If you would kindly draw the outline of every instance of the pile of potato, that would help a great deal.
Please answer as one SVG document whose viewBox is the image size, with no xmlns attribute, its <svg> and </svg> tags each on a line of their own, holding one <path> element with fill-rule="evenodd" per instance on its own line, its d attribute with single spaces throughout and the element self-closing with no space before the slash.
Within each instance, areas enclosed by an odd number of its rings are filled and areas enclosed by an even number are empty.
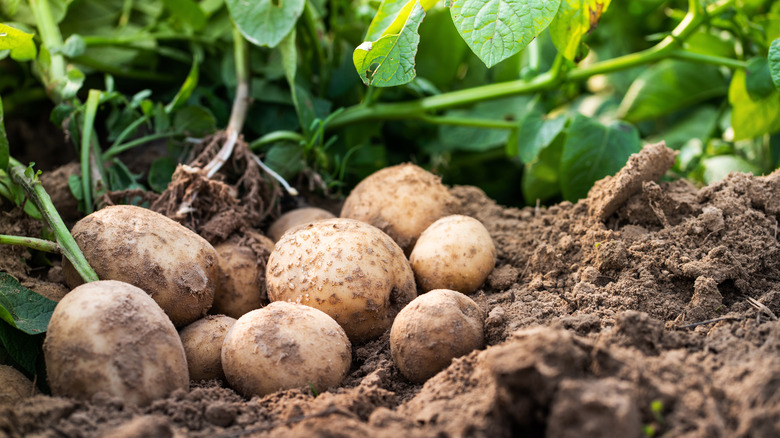
<svg viewBox="0 0 780 438">
<path fill-rule="evenodd" d="M 185 227 L 157 213 L 136 206 L 110 206 L 81 219 L 71 232 L 101 281 L 83 284 L 71 266 L 62 267 L 72 291 L 56 306 L 43 347 L 52 394 L 87 399 L 104 392 L 133 404 L 145 405 L 176 390 L 188 388 L 190 380 L 221 379 L 246 397 L 266 395 L 281 389 L 307 387 L 320 392 L 339 385 L 350 371 L 353 345 L 376 339 L 389 331 L 392 357 L 399 371 L 409 380 L 421 383 L 444 368 L 455 358 L 484 346 L 483 312 L 469 296 L 483 284 L 496 262 L 496 249 L 488 232 L 478 220 L 457 214 L 457 202 L 437 177 L 410 163 L 379 170 L 359 184 L 347 198 L 339 217 L 319 208 L 295 210 L 280 217 L 268 230 L 274 241 L 257 232 L 249 232 L 214 246 Z"/>
</svg>

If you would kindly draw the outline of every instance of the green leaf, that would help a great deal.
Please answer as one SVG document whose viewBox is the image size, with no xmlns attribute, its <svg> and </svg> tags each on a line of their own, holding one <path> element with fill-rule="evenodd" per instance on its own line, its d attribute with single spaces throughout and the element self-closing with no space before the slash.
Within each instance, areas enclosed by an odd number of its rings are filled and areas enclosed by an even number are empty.
<svg viewBox="0 0 780 438">
<path fill-rule="evenodd" d="M 573 120 L 569 128 L 568 135 L 563 148 L 560 167 L 561 188 L 564 198 L 571 201 L 575 201 L 586 196 L 593 183 L 607 175 L 611 175 L 619 171 L 625 164 L 632 153 L 638 152 L 641 148 L 641 144 L 638 132 L 632 125 L 618 121 L 606 126 L 593 119 L 578 114 Z"/>
<path fill-rule="evenodd" d="M 271 147 L 264 157 L 264 163 L 274 170 L 285 179 L 289 179 L 300 173 L 304 168 L 305 161 L 303 155 L 303 147 L 297 144 L 289 143 L 286 142 L 277 144 Z"/>
<path fill-rule="evenodd" d="M 373 41 L 369 39 L 356 48 L 353 53 L 353 62 L 361 78 L 366 85 L 381 87 L 397 86 L 407 83 L 415 77 L 414 60 L 419 40 L 418 28 L 424 17 L 425 12 L 419 0 L 412 0 L 410 8 L 402 8 L 396 18 L 383 33 L 381 37 Z M 396 31 L 397 23 L 403 23 Z M 407 11 L 406 15 L 401 15 Z M 369 36 L 374 36 L 371 32 Z"/>
<path fill-rule="evenodd" d="M 734 140 L 750 139 L 780 130 L 780 93 L 776 90 L 768 96 L 758 100 L 753 100 L 748 93 L 746 83 L 746 75 L 745 70 L 739 69 L 734 72 L 729 90 L 729 101 L 732 107 L 731 116 L 731 123 L 734 133 Z"/>
<path fill-rule="evenodd" d="M 0 97 L 0 169 L 7 169 L 9 162 L 10 151 L 10 147 L 8 142 L 4 125 L 4 112 L 3 107 L 2 100 Z"/>
<path fill-rule="evenodd" d="M 168 186 L 172 179 L 172 176 L 177 166 L 177 161 L 169 157 L 162 157 L 152 162 L 149 171 L 148 181 L 151 188 L 158 193 L 162 193 Z"/>
<path fill-rule="evenodd" d="M 241 0 L 225 0 L 234 22 L 241 33 L 252 43 L 259 46 L 276 47 L 281 41 L 293 28 L 297 20 L 303 12 L 305 0 L 257 0 L 253 1 Z"/>
<path fill-rule="evenodd" d="M 42 352 L 42 347 L 45 335 L 41 334 L 37 335 L 29 335 L 15 328 L 3 320 L 0 323 L 0 341 L 5 349 L 11 357 L 19 366 L 32 375 L 36 375 L 38 370 L 38 362 Z"/>
<path fill-rule="evenodd" d="M 522 189 L 524 198 L 527 204 L 534 204 L 537 200 L 541 202 L 547 201 L 561 194 L 559 168 L 565 139 L 566 135 L 559 135 L 548 145 L 542 149 L 534 160 L 527 164 L 525 166 L 522 178 Z"/>
<path fill-rule="evenodd" d="M 559 8 L 562 0 L 453 0 L 450 7 L 453 20 L 460 34 L 472 50 L 486 65 L 490 67 L 522 50 L 551 23 Z"/>
<path fill-rule="evenodd" d="M 523 163 L 527 164 L 531 162 L 538 156 L 539 152 L 553 141 L 564 128 L 566 121 L 566 117 L 560 116 L 554 119 L 546 119 L 544 114 L 539 110 L 530 111 L 521 119 L 519 127 L 518 148 L 519 156 Z"/>
<path fill-rule="evenodd" d="M 170 10 L 172 15 L 188 24 L 193 30 L 202 30 L 206 24 L 206 17 L 200 6 L 192 0 L 162 0 L 166 7 Z"/>
<path fill-rule="evenodd" d="M 633 122 L 657 118 L 694 104 L 711 98 L 725 95 L 727 91 L 725 79 L 717 67 L 688 62 L 673 60 L 665 60 L 648 68 L 632 83 L 623 100 L 618 111 L 618 117 Z"/>
<path fill-rule="evenodd" d="M 707 157 L 702 160 L 696 172 L 702 181 L 706 184 L 711 184 L 719 181 L 726 177 L 731 172 L 738 172 L 751 173 L 755 175 L 761 175 L 761 169 L 747 161 L 742 157 L 734 155 L 718 155 L 720 156 Z"/>
<path fill-rule="evenodd" d="M 5 273 L 0 273 L 0 307 L 5 311 L 0 311 L 0 317 L 13 327 L 31 335 L 43 333 L 46 331 L 50 317 L 57 303 L 24 287 L 13 277 Z"/>
<path fill-rule="evenodd" d="M 711 136 L 716 127 L 720 112 L 715 106 L 708 105 L 698 107 L 690 114 L 675 124 L 656 135 L 646 139 L 650 143 L 665 141 L 668 147 L 677 150 L 687 143 L 692 139 L 698 139 L 703 142 Z"/>
<path fill-rule="evenodd" d="M 66 39 L 63 46 L 60 48 L 59 52 L 63 54 L 64 56 L 72 58 L 83 55 L 87 49 L 86 43 L 82 37 L 77 34 L 73 34 Z"/>
<path fill-rule="evenodd" d="M 0 50 L 10 50 L 10 55 L 12 59 L 19 61 L 25 61 L 35 59 L 37 51 L 33 39 L 34 34 L 29 34 L 4 24 L 0 23 Z"/>
<path fill-rule="evenodd" d="M 607 10 L 611 0 L 563 0 L 555 19 L 550 23 L 549 28 L 553 43 L 561 54 L 568 59 L 574 61 L 579 51 L 581 39 L 596 27 L 602 14 Z"/>
<path fill-rule="evenodd" d="M 762 57 L 751 58 L 747 63 L 746 74 L 746 89 L 752 100 L 759 100 L 770 95 L 775 91 L 775 87 L 773 83 L 769 68 L 769 64 L 767 59 Z"/>
<path fill-rule="evenodd" d="M 173 125 L 176 132 L 181 132 L 193 137 L 202 137 L 216 131 L 216 120 L 213 114 L 205 107 L 192 105 L 182 108 L 176 111 L 174 116 Z"/>
<path fill-rule="evenodd" d="M 780 91 L 780 38 L 773 40 L 769 49 L 768 58 L 769 68 L 772 80 L 777 90 Z"/>
<path fill-rule="evenodd" d="M 184 105 L 190 97 L 198 84 L 199 76 L 199 66 L 202 56 L 202 52 L 198 50 L 194 52 L 193 63 L 187 77 L 174 98 L 165 108 L 166 113 L 170 114 L 178 108 Z"/>
</svg>

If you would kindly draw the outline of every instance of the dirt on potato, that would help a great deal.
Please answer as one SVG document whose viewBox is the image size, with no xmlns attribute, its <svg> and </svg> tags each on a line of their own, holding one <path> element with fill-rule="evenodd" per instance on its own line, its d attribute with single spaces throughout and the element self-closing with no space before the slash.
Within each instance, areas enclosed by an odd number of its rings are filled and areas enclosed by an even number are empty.
<svg viewBox="0 0 780 438">
<path fill-rule="evenodd" d="M 634 158 L 620 175 L 600 182 L 587 198 L 575 204 L 565 202 L 546 208 L 504 208 L 473 187 L 455 187 L 450 190 L 462 204 L 461 212 L 481 220 L 493 236 L 498 252 L 498 263 L 485 285 L 472 296 L 485 312 L 487 347 L 461 358 L 420 386 L 402 377 L 391 361 L 388 333 L 374 341 L 354 346 L 352 369 L 341 387 L 316 395 L 308 387 L 247 399 L 214 381 L 202 382 L 142 409 L 126 406 L 119 400 L 100 395 L 88 403 L 40 395 L 0 409 L 0 436 L 186 436 L 201 437 L 276 436 L 419 437 L 442 436 L 507 437 L 515 436 L 596 437 L 604 436 L 745 437 L 780 436 L 780 277 L 778 218 L 780 214 L 780 170 L 762 178 L 736 173 L 709 187 L 697 188 L 683 181 L 657 182 L 656 161 L 667 152 L 656 147 Z"/>
</svg>

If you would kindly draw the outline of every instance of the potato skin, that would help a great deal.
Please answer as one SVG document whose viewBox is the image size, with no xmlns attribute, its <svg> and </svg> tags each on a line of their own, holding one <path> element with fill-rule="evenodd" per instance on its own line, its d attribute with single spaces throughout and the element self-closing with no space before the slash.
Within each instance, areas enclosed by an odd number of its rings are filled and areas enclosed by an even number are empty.
<svg viewBox="0 0 780 438">
<path fill-rule="evenodd" d="M 391 355 L 395 364 L 406 378 L 413 382 L 419 383 L 423 382 L 448 366 L 453 358 L 459 357 L 484 346 L 484 325 L 482 312 L 474 301 L 460 292 L 443 289 L 438 289 L 419 296 L 408 305 L 397 315 L 390 332 Z"/>
<path fill-rule="evenodd" d="M 438 289 L 451 289 L 467 294 L 472 293 L 482 285 L 494 268 L 497 257 L 497 252 L 491 236 L 483 224 L 476 219 L 461 215 L 452 215 L 440 219 L 435 222 L 422 233 L 410 256 L 410 263 L 414 271 L 417 283 L 423 291 Z"/>
<path fill-rule="evenodd" d="M 437 176 L 413 164 L 407 163 L 382 169 L 370 175 L 358 184 L 347 197 L 340 213 L 340 217 L 361 220 L 377 227 L 389 235 L 409 254 L 417 239 L 428 226 L 441 217 L 455 213 L 457 202 Z"/>
<path fill-rule="evenodd" d="M 217 280 L 213 304 L 209 313 L 216 314 L 223 314 L 236 319 L 248 312 L 261 307 L 268 302 L 265 281 L 265 269 L 268 256 L 273 249 L 273 243 L 266 237 L 256 233 L 251 233 L 248 237 L 255 242 L 251 244 L 243 239 L 236 238 L 226 241 L 215 246 L 219 261 L 219 275 Z"/>
<path fill-rule="evenodd" d="M 221 361 L 221 355 L 222 345 L 228 332 L 236 322 L 235 318 L 223 315 L 206 315 L 206 316 L 184 327 L 179 333 L 186 355 L 190 379 L 196 381 L 217 379 L 225 381 L 225 377 Z"/>
<path fill-rule="evenodd" d="M 272 223 L 268 230 L 268 237 L 276 243 L 285 232 L 300 225 L 324 219 L 330 219 L 336 217 L 332 212 L 316 207 L 304 207 L 288 211 L 283 214 Z"/>
<path fill-rule="evenodd" d="M 177 327 L 181 327 L 203 316 L 212 305 L 218 272 L 218 261 L 216 252 L 211 244 L 190 230 L 163 215 L 144 208 L 126 205 L 119 205 L 104 208 L 85 217 L 75 224 L 71 233 L 87 259 L 101 280 L 116 280 L 132 284 L 146 291 L 163 309 Z M 72 289 L 83 282 L 70 263 L 63 262 L 63 272 L 67 283 Z"/>
<path fill-rule="evenodd" d="M 33 382 L 26 377 L 23 373 L 12 367 L 7 365 L 0 365 L 0 404 L 8 403 L 13 404 L 31 396 L 36 395 L 38 391 Z"/>
<path fill-rule="evenodd" d="M 222 363 L 228 383 L 237 391 L 247 397 L 266 395 L 281 389 L 304 387 L 311 383 L 318 392 L 339 385 L 348 373 L 351 363 L 351 343 L 338 323 L 323 312 L 308 306 L 285 302 L 274 302 L 263 308 L 252 311 L 239 318 L 226 336 L 222 349 Z"/>
<path fill-rule="evenodd" d="M 153 299 L 141 289 L 119 281 L 106 280 L 88 283 L 75 288 L 58 303 L 51 317 L 44 345 L 44 354 L 48 380 L 53 395 L 88 400 L 97 393 L 104 392 L 117 397 L 129 404 L 146 405 L 179 389 L 188 390 L 189 378 L 185 353 L 179 336 L 171 321 Z"/>
<path fill-rule="evenodd" d="M 416 288 L 411 267 L 399 246 L 387 235 L 371 225 L 353 219 L 336 218 L 303 225 L 285 234 L 270 255 L 266 271 L 266 282 L 270 301 L 291 301 L 314 307 L 327 313 L 341 325 L 353 343 L 359 343 L 377 337 L 389 328 L 396 313 L 416 296 Z"/>
</svg>

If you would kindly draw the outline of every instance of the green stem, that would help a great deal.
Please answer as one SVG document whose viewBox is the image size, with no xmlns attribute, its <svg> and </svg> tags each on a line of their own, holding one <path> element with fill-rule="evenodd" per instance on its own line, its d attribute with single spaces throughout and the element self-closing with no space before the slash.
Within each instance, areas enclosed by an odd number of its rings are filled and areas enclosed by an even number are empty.
<svg viewBox="0 0 780 438">
<path fill-rule="evenodd" d="M 299 133 L 292 131 L 274 131 L 256 140 L 250 144 L 250 150 L 255 151 L 265 145 L 283 141 L 293 142 L 297 143 L 306 141 L 305 137 Z"/>
<path fill-rule="evenodd" d="M 309 2 L 305 2 L 304 12 L 303 14 L 305 27 L 315 53 L 316 66 L 315 71 L 318 74 L 322 75 L 325 70 L 326 60 L 320 42 L 320 38 L 317 33 L 316 23 L 314 17 L 314 13 Z M 321 93 L 328 82 L 328 78 L 322 77 L 320 79 Z"/>
<path fill-rule="evenodd" d="M 60 253 L 60 248 L 58 243 L 47 240 L 22 236 L 0 235 L 0 244 L 11 245 L 17 245 L 40 251 L 51 253 Z"/>
<path fill-rule="evenodd" d="M 46 86 L 48 92 L 54 101 L 58 103 L 62 100 L 57 89 L 59 84 L 65 81 L 66 75 L 65 61 L 63 56 L 54 50 L 60 48 L 63 44 L 63 39 L 58 26 L 53 16 L 48 0 L 29 0 L 30 5 L 42 42 L 42 47 L 46 49 L 50 55 L 50 67 L 48 73 L 43 75 L 43 80 Z"/>
<path fill-rule="evenodd" d="M 102 154 L 103 161 L 106 161 L 111 159 L 123 152 L 138 146 L 152 141 L 174 137 L 181 134 L 177 132 L 166 132 L 164 133 L 160 133 L 148 135 L 119 145 L 113 146 Z"/>
<path fill-rule="evenodd" d="M 654 46 L 645 50 L 573 69 L 567 72 L 561 72 L 561 64 L 557 61 L 548 72 L 541 74 L 530 80 L 519 80 L 487 85 L 430 96 L 413 101 L 376 104 L 369 106 L 359 104 L 348 108 L 332 119 L 326 128 L 336 129 L 350 124 L 381 120 L 398 119 L 418 119 L 424 117 L 428 112 L 466 105 L 488 100 L 549 90 L 564 82 L 583 81 L 595 75 L 615 72 L 654 62 L 674 55 L 684 40 L 692 34 L 711 16 L 720 14 L 733 5 L 735 0 L 725 0 L 712 4 L 705 9 L 701 8 L 698 0 L 689 0 L 690 9 L 679 25 L 665 38 Z M 705 62 L 712 62 L 711 58 Z"/>
<path fill-rule="evenodd" d="M 38 179 L 25 174 L 27 168 L 11 157 L 9 172 L 13 181 L 22 187 L 41 213 L 45 221 L 52 230 L 63 255 L 68 259 L 85 282 L 97 281 L 98 277 L 89 264 L 54 207 L 51 199 Z"/>
<path fill-rule="evenodd" d="M 101 93 L 99 90 L 92 89 L 89 92 L 87 101 L 85 107 L 85 112 L 80 149 L 81 178 L 86 214 L 93 212 L 92 198 L 90 164 L 90 158 L 91 146 L 94 123 Z"/>
<path fill-rule="evenodd" d="M 747 62 L 731 58 L 703 54 L 682 50 L 677 50 L 669 54 L 672 58 L 719 66 L 724 66 L 736 69 L 743 69 L 747 67 Z"/>
<path fill-rule="evenodd" d="M 482 119 L 478 118 L 462 117 L 440 116 L 432 116 L 424 115 L 419 118 L 422 121 L 433 124 L 471 127 L 493 129 L 514 129 L 518 126 L 516 122 L 502 120 Z"/>
</svg>

